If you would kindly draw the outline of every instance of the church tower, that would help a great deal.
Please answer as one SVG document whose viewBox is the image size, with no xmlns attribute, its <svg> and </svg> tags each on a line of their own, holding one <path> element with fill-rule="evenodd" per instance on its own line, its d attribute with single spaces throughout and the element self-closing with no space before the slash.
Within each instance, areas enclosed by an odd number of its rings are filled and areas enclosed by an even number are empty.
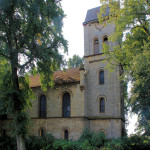
<svg viewBox="0 0 150 150">
<path fill-rule="evenodd" d="M 30 129 L 30 134 L 37 136 L 42 136 L 48 133 L 52 134 L 56 138 L 76 140 L 80 137 L 84 128 L 88 128 L 89 130 L 97 132 L 102 131 L 105 133 L 108 138 L 118 137 L 123 135 L 124 131 L 124 118 L 122 92 L 122 88 L 121 83 L 119 79 L 120 75 L 119 67 L 114 70 L 115 71 L 109 73 L 109 69 L 106 69 L 107 63 L 106 61 L 104 62 L 105 57 L 102 51 L 103 47 L 103 43 L 105 43 L 112 47 L 118 43 L 111 43 L 109 40 L 109 36 L 114 32 L 115 28 L 115 24 L 109 24 L 105 27 L 101 24 L 99 24 L 97 18 L 97 14 L 100 10 L 100 7 L 99 7 L 88 10 L 85 20 L 83 24 L 84 28 L 84 68 L 72 68 L 68 69 L 64 72 L 63 70 L 55 71 L 53 75 L 54 82 L 55 84 L 54 88 L 48 87 L 47 91 L 41 90 L 40 75 L 34 76 L 30 76 L 30 87 L 33 91 L 35 95 L 35 99 L 32 103 L 32 109 L 28 109 L 27 111 L 29 114 L 33 123 Z M 4 128 L 9 125 L 13 119 L 13 116 L 8 114 L 8 118 L 2 118 L 0 115 L 0 136 L 11 135 L 10 131 Z M 109 7 L 106 10 L 106 15 L 109 15 Z"/>
<path fill-rule="evenodd" d="M 104 62 L 105 57 L 102 51 L 103 47 L 103 43 L 105 43 L 112 47 L 118 43 L 113 43 L 109 41 L 109 36 L 114 32 L 115 28 L 115 24 L 109 24 L 105 27 L 101 24 L 98 23 L 97 14 L 100 10 L 100 6 L 87 11 L 87 15 L 83 24 L 84 28 L 84 52 L 85 86 L 85 114 L 89 121 L 89 127 L 91 131 L 103 131 L 109 138 L 122 136 L 124 133 L 124 123 L 123 100 L 121 96 L 122 91 L 121 84 L 119 79 L 120 73 L 119 68 L 118 68 L 112 72 L 105 68 L 108 62 Z M 109 15 L 109 8 L 107 8 L 105 15 Z"/>
</svg>

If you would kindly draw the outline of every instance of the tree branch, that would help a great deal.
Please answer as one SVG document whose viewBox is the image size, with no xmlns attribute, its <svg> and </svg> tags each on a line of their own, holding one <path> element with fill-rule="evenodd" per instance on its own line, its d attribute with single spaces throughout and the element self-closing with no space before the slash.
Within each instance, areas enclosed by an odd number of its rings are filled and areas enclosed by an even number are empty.
<svg viewBox="0 0 150 150">
<path fill-rule="evenodd" d="M 137 25 L 135 28 L 137 27 L 142 28 L 143 28 L 145 32 L 148 36 L 149 37 L 150 37 L 150 33 L 148 29 L 142 25 L 141 26 Z"/>
<path fill-rule="evenodd" d="M 5 57 L 5 58 L 10 60 L 10 57 L 0 52 L 0 55 L 4 57 Z"/>
<path fill-rule="evenodd" d="M 150 7 L 149 0 L 146 0 L 147 5 Z"/>
<path fill-rule="evenodd" d="M 23 68 L 32 62 L 33 59 L 30 58 L 27 62 L 22 65 L 18 66 L 21 68 Z"/>
</svg>

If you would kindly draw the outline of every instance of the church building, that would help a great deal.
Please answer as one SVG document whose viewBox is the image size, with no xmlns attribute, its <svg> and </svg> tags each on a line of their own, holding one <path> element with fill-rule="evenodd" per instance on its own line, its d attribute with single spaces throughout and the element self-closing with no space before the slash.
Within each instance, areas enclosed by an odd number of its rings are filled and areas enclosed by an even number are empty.
<svg viewBox="0 0 150 150">
<path fill-rule="evenodd" d="M 98 23 L 97 14 L 100 10 L 100 6 L 87 11 L 86 17 L 83 23 L 84 31 L 84 68 L 76 68 L 68 69 L 64 72 L 65 71 L 56 71 L 53 76 L 55 83 L 54 88 L 48 88 L 47 92 L 42 92 L 39 76 L 31 76 L 30 78 L 31 82 L 30 86 L 35 94 L 36 98 L 35 100 L 32 100 L 32 109 L 28 110 L 30 116 L 33 123 L 29 130 L 31 135 L 41 136 L 47 133 L 51 133 L 54 137 L 59 138 L 76 140 L 81 136 L 83 129 L 87 128 L 91 131 L 97 132 L 100 131 L 104 132 L 107 137 L 110 138 L 122 136 L 124 131 L 125 126 L 124 111 L 124 104 L 122 96 L 122 91 L 123 93 L 121 82 L 119 79 L 120 75 L 120 67 L 116 68 L 113 72 L 109 72 L 109 70 L 105 68 L 108 63 L 104 61 L 105 57 L 102 51 L 103 47 L 103 42 L 107 44 L 111 47 L 118 43 L 113 43 L 108 40 L 110 35 L 114 32 L 115 28 L 115 24 L 109 24 L 105 27 Z M 105 15 L 109 15 L 109 8 L 107 8 Z M 8 121 L 3 121 L 3 126 Z"/>
</svg>

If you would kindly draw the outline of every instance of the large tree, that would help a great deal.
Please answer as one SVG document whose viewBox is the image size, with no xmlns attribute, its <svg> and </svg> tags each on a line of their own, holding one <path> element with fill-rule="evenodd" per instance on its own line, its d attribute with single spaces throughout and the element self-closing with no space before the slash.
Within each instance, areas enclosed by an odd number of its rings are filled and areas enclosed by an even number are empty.
<svg viewBox="0 0 150 150">
<path fill-rule="evenodd" d="M 108 25 L 105 23 L 114 23 L 116 27 L 114 33 L 108 39 L 113 42 L 117 41 L 119 45 L 113 47 L 113 51 L 109 51 L 109 46 L 104 44 L 103 46 L 103 50 L 107 57 L 109 67 L 113 67 L 117 65 L 121 67 L 124 70 L 123 79 L 129 79 L 132 83 L 130 97 L 127 102 L 130 107 L 132 111 L 138 115 L 138 126 L 141 132 L 146 135 L 150 135 L 150 66 L 149 68 L 150 60 L 150 1 L 148 0 L 103 0 L 103 5 L 99 14 L 99 22 L 105 25 Z M 106 7 L 110 7 L 110 12 L 109 16 L 102 15 L 105 11 Z"/>
<path fill-rule="evenodd" d="M 22 150 L 25 149 L 24 142 L 24 138 L 27 134 L 29 123 L 29 118 L 25 111 L 26 107 L 30 106 L 30 100 L 33 95 L 31 90 L 29 86 L 29 78 L 26 72 L 29 72 L 34 74 L 38 72 L 41 77 L 42 86 L 45 87 L 52 85 L 52 75 L 55 70 L 61 66 L 63 57 L 59 53 L 60 50 L 64 50 L 65 53 L 67 49 L 67 44 L 62 35 L 62 20 L 64 16 L 63 11 L 60 5 L 59 0 L 25 0 L 0 0 L 0 67 L 2 71 L 0 82 L 0 110 L 1 114 L 8 113 L 13 114 L 14 118 L 14 124 L 15 132 L 17 140 L 17 146 L 18 150 Z"/>
</svg>

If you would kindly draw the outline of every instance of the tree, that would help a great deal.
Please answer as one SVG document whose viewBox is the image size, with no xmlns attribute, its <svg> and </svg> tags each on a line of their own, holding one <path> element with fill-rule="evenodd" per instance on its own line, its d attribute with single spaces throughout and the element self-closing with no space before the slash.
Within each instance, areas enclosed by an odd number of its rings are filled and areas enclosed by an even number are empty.
<svg viewBox="0 0 150 150">
<path fill-rule="evenodd" d="M 150 23 L 150 2 L 147 0 L 122 0 L 124 1 L 116 0 L 104 0 L 102 6 L 101 11 L 98 16 L 99 22 L 105 25 L 108 23 L 114 23 L 116 27 L 114 33 L 108 38 L 113 42 L 117 41 L 119 45 L 113 47 L 113 51 L 110 51 L 108 45 L 103 44 L 103 50 L 106 55 L 106 60 L 108 60 L 108 66 L 113 67 L 117 65 L 124 70 L 123 79 L 127 79 L 132 81 L 132 86 L 131 95 L 127 103 L 131 107 L 132 111 L 138 115 L 138 126 L 145 135 L 150 135 L 150 98 L 149 100 L 150 94 L 150 75 L 149 77 L 150 71 L 149 67 L 150 59 L 150 54 L 149 56 L 150 51 L 149 47 L 150 41 L 150 29 L 149 31 Z M 105 11 L 106 7 L 110 7 L 110 12 L 109 16 L 102 15 Z"/>
<path fill-rule="evenodd" d="M 73 55 L 73 58 L 69 58 L 68 63 L 67 61 L 68 68 L 74 68 L 83 66 L 83 58 L 81 58 L 81 57 L 77 55 Z"/>
<path fill-rule="evenodd" d="M 62 57 L 59 53 L 59 49 L 64 49 L 65 53 L 67 50 L 67 43 L 64 39 L 62 35 L 62 20 L 64 16 L 63 11 L 59 3 L 59 1 L 51 0 L 0 0 L 0 64 L 0 68 L 2 68 L 3 74 L 1 75 L 0 86 L 0 110 L 1 114 L 10 113 L 14 115 L 14 125 L 16 136 L 17 142 L 17 146 L 18 150 L 25 150 L 24 142 L 24 138 L 27 134 L 29 123 L 30 125 L 29 117 L 25 111 L 25 109 L 31 105 L 30 99 L 34 96 L 29 86 L 29 78 L 27 72 L 34 74 L 39 73 L 41 78 L 42 86 L 44 88 L 53 84 L 52 79 L 52 75 L 55 70 L 61 66 L 62 62 Z M 8 68 L 4 68 L 7 63 Z"/>
</svg>

